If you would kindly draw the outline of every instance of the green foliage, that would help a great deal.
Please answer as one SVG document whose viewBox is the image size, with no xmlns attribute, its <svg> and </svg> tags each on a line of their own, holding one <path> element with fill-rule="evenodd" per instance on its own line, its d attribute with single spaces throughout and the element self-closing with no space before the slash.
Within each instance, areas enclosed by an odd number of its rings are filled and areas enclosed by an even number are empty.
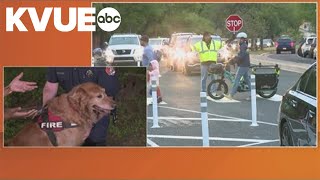
<svg viewBox="0 0 320 180">
<path fill-rule="evenodd" d="M 93 6 L 101 8 L 109 6 L 117 9 L 120 13 L 122 17 L 121 27 L 117 29 L 116 33 L 124 33 L 133 32 L 139 34 L 147 34 L 151 37 L 168 37 L 174 32 L 192 32 L 201 33 L 204 31 L 208 31 L 212 33 L 217 33 L 224 37 L 231 37 L 232 35 L 225 27 L 225 19 L 231 14 L 238 14 L 244 19 L 244 26 L 241 31 L 247 32 L 250 38 L 270 38 L 274 39 L 286 33 L 291 36 L 295 37 L 299 35 L 299 26 L 304 22 L 310 22 L 315 31 L 316 23 L 316 3 L 206 3 L 157 3 L 110 3 L 98 3 Z M 93 35 L 100 37 L 100 41 L 107 41 L 111 34 L 100 31 Z"/>
</svg>

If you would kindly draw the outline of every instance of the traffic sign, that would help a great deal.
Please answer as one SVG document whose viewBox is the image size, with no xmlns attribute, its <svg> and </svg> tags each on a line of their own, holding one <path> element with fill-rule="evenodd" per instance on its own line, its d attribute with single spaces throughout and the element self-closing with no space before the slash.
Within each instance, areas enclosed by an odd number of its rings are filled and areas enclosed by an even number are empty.
<svg viewBox="0 0 320 180">
<path fill-rule="evenodd" d="M 239 15 L 233 14 L 234 15 L 230 15 L 226 20 L 226 27 L 229 31 L 234 33 L 234 34 L 240 30 L 243 26 L 243 21 L 241 17 Z"/>
</svg>

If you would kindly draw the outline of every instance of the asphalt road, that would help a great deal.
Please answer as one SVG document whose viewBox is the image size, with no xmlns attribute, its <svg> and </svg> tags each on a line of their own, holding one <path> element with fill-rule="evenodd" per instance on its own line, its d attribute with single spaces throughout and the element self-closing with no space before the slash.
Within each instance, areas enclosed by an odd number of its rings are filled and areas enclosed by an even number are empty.
<svg viewBox="0 0 320 180">
<path fill-rule="evenodd" d="M 284 52 L 284 54 L 272 54 L 268 55 L 268 58 L 280 60 L 284 61 L 293 62 L 301 63 L 312 64 L 317 61 L 314 59 L 309 58 L 305 58 L 301 57 L 296 54 L 288 54 Z"/>
<path fill-rule="evenodd" d="M 282 96 L 299 78 L 301 74 L 295 72 L 281 71 L 279 84 L 277 93 L 273 98 L 265 99 L 257 97 L 257 119 L 259 127 L 251 127 L 251 101 L 247 101 L 248 93 L 238 93 L 233 101 L 226 99 L 216 101 L 208 98 L 208 108 L 209 128 L 210 146 L 279 146 L 279 139 L 277 122 L 278 110 Z M 158 110 L 159 122 L 160 128 L 151 128 L 153 124 L 152 111 L 152 105 L 148 105 L 148 138 L 147 140 L 148 146 L 202 146 L 201 114 L 200 113 L 200 75 L 196 74 L 191 76 L 186 76 L 178 72 L 173 72 L 162 66 L 161 73 L 160 84 L 164 103 L 159 104 Z M 289 54 L 282 54 L 280 55 L 269 55 L 275 58 L 284 59 L 295 61 L 300 57 Z"/>
</svg>

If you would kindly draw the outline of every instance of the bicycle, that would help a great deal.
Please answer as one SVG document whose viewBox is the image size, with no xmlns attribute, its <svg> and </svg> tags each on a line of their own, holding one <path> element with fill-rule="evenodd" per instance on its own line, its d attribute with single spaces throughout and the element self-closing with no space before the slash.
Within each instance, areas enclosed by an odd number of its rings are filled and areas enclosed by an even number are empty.
<svg viewBox="0 0 320 180">
<path fill-rule="evenodd" d="M 250 66 L 252 73 L 256 75 L 256 91 L 261 97 L 265 98 L 269 98 L 273 97 L 276 93 L 279 80 L 280 69 L 277 64 L 274 66 L 269 66 L 263 65 L 259 64 L 259 65 Z M 209 96 L 213 99 L 218 100 L 223 98 L 228 92 L 228 86 L 225 79 L 228 79 L 233 85 L 235 80 L 235 76 L 236 75 L 225 69 L 227 64 L 218 63 L 211 66 L 207 72 L 211 75 L 220 75 L 220 78 L 215 80 L 211 81 L 207 87 L 207 91 Z M 239 85 L 237 91 L 240 92 L 245 92 L 249 91 L 249 85 L 246 84 L 244 78 L 242 77 Z M 264 69 L 274 69 L 273 73 L 258 73 L 255 71 Z"/>
</svg>

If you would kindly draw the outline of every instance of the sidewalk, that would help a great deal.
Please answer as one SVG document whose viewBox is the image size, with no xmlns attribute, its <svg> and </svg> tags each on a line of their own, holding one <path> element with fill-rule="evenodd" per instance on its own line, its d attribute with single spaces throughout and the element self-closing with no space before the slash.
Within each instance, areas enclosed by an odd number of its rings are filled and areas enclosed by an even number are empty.
<svg viewBox="0 0 320 180">
<path fill-rule="evenodd" d="M 278 64 L 281 70 L 292 71 L 292 72 L 303 73 L 310 67 L 310 64 L 293 62 L 286 61 L 274 59 L 270 58 L 265 55 L 250 55 L 250 59 L 252 64 L 257 64 L 261 63 L 263 65 L 273 65 Z"/>
</svg>

